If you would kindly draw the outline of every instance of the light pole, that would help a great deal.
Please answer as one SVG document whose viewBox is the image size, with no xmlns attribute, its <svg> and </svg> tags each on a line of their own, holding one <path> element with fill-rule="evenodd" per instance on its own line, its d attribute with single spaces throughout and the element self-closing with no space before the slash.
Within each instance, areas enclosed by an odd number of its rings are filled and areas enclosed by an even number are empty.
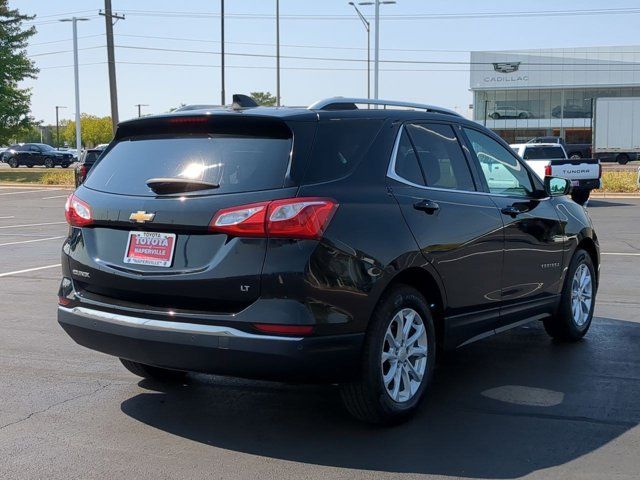
<svg viewBox="0 0 640 480">
<path fill-rule="evenodd" d="M 369 99 L 371 98 L 370 85 L 370 32 L 370 23 L 364 16 L 357 7 L 354 2 L 349 2 L 349 5 L 353 6 L 358 16 L 363 23 L 367 34 L 367 98 Z"/>
<path fill-rule="evenodd" d="M 57 105 L 55 106 L 56 114 L 56 146 L 59 150 L 60 146 L 59 129 L 59 109 L 64 108 L 68 108 L 65 106 L 61 106 Z"/>
<path fill-rule="evenodd" d="M 145 107 L 150 105 L 146 104 L 136 104 L 135 106 L 137 107 L 138 111 L 138 117 L 141 117 L 141 107 Z"/>
<path fill-rule="evenodd" d="M 379 34 L 380 19 L 379 10 L 381 4 L 395 4 L 395 0 L 373 0 L 375 1 L 359 2 L 359 5 L 363 6 L 368 5 L 375 5 L 375 44 L 374 48 L 375 52 L 374 65 L 374 98 L 377 99 L 379 98 Z"/>
<path fill-rule="evenodd" d="M 74 17 L 71 18 L 61 19 L 60 22 L 72 22 L 73 32 L 74 67 L 75 87 L 75 111 L 76 133 L 76 146 L 78 158 L 80 158 L 81 146 L 81 132 L 80 105 L 79 82 L 78 52 L 77 31 L 77 21 L 88 21 L 89 18 Z"/>
<path fill-rule="evenodd" d="M 280 15 L 279 0 L 276 0 L 276 63 L 277 76 L 276 95 L 276 105 L 279 106 L 281 105 L 280 90 Z"/>
<path fill-rule="evenodd" d="M 224 106 L 226 101 L 225 98 L 225 39 L 224 4 L 224 0 L 221 0 L 220 4 L 221 18 L 221 106 Z"/>
</svg>

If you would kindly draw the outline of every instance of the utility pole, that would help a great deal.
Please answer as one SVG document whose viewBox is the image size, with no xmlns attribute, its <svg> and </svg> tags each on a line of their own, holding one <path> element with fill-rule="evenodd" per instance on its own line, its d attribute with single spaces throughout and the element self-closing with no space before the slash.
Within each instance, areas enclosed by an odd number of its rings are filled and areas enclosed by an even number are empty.
<svg viewBox="0 0 640 480">
<path fill-rule="evenodd" d="M 75 94 L 75 112 L 76 146 L 78 158 L 80 157 L 81 147 L 81 125 L 80 104 L 79 81 L 78 51 L 77 30 L 77 21 L 88 21 L 88 18 L 71 17 L 73 18 L 60 19 L 61 22 L 72 22 L 73 32 L 73 42 L 74 64 Z"/>
<path fill-rule="evenodd" d="M 137 107 L 138 111 L 138 117 L 141 117 L 141 107 L 146 106 L 150 106 L 147 104 L 136 104 L 135 106 Z"/>
<path fill-rule="evenodd" d="M 360 2 L 359 5 L 375 5 L 375 43 L 374 47 L 375 51 L 374 58 L 374 98 L 377 99 L 379 98 L 379 40 L 380 14 L 380 4 L 396 4 L 395 0 L 376 0 L 372 1 Z"/>
<path fill-rule="evenodd" d="M 60 144 L 59 125 L 59 109 L 64 108 L 68 108 L 65 106 L 60 106 L 56 105 L 55 107 L 56 115 L 56 148 L 60 149 Z"/>
<path fill-rule="evenodd" d="M 108 65 L 108 71 L 110 91 L 111 114 L 112 124 L 112 128 L 114 135 L 116 130 L 119 119 L 118 111 L 117 90 L 114 49 L 113 30 L 114 21 L 120 20 L 126 18 L 122 15 L 112 14 L 111 0 L 105 0 L 105 12 L 99 12 L 99 14 L 105 17 L 107 49 Z"/>
<path fill-rule="evenodd" d="M 280 17 L 279 0 L 276 0 L 276 50 L 277 48 L 276 57 L 276 63 L 277 79 L 276 92 L 277 106 L 281 105 L 280 75 Z"/>
<path fill-rule="evenodd" d="M 370 83 L 371 74 L 370 73 L 370 23 L 364 16 L 357 7 L 354 2 L 349 2 L 349 5 L 353 6 L 358 16 L 363 23 L 367 34 L 367 98 L 369 99 L 371 98 Z"/>
<path fill-rule="evenodd" d="M 225 97 L 225 38 L 224 5 L 224 0 L 221 0 L 221 16 L 220 14 L 221 22 L 221 106 L 224 106 L 226 102 Z"/>
</svg>

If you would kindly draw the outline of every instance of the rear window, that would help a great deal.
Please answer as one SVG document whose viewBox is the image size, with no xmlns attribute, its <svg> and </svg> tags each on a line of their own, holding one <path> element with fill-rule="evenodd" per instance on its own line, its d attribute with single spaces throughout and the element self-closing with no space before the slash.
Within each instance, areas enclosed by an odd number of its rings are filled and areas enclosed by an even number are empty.
<svg viewBox="0 0 640 480">
<path fill-rule="evenodd" d="M 213 135 L 199 135 L 137 137 L 122 140 L 115 144 L 95 166 L 85 185 L 89 188 L 110 193 L 147 196 L 156 196 L 145 183 L 152 178 L 174 178 L 191 179 L 218 184 L 219 188 L 195 192 L 195 194 L 222 194 L 282 188 L 289 163 L 292 145 L 292 138 L 266 138 L 243 135 L 223 134 Z"/>
<path fill-rule="evenodd" d="M 97 159 L 102 152 L 103 151 L 88 151 L 85 156 L 83 160 L 83 163 L 87 163 L 94 164 Z"/>
<path fill-rule="evenodd" d="M 360 119 L 336 119 L 319 122 L 310 162 L 303 182 L 307 184 L 323 182 L 337 179 L 345 176 L 352 172 L 367 153 L 382 125 L 383 120 Z"/>
<path fill-rule="evenodd" d="M 526 147 L 524 154 L 524 159 L 529 159 L 533 160 L 540 159 L 561 159 L 565 157 L 562 147 L 556 147 L 546 146 L 544 147 Z"/>
</svg>

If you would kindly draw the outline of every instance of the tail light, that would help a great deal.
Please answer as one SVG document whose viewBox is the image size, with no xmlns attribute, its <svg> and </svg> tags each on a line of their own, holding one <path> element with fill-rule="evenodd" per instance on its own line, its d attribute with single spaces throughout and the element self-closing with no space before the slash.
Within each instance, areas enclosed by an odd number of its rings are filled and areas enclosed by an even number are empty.
<svg viewBox="0 0 640 480">
<path fill-rule="evenodd" d="M 551 176 L 552 174 L 552 168 L 550 164 L 549 164 L 545 166 L 545 176 Z"/>
<path fill-rule="evenodd" d="M 217 212 L 210 224 L 210 230 L 234 236 L 265 237 L 292 238 L 301 239 L 320 239 L 339 205 L 334 200 L 315 197 L 306 197 L 262 202 L 223 209 Z"/>
<path fill-rule="evenodd" d="M 86 177 L 87 173 L 87 169 L 85 165 L 81 165 L 79 169 L 79 175 L 81 180 L 82 180 L 83 182 Z"/>
<path fill-rule="evenodd" d="M 90 206 L 85 202 L 77 197 L 75 194 L 71 194 L 67 199 L 65 206 L 65 217 L 70 226 L 79 227 L 83 227 L 92 224 L 93 220 Z"/>
</svg>

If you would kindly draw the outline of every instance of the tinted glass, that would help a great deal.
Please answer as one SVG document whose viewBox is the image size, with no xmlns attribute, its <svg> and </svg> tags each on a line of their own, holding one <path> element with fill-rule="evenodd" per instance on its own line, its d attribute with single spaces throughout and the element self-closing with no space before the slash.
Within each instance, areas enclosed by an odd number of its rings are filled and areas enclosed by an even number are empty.
<svg viewBox="0 0 640 480">
<path fill-rule="evenodd" d="M 91 189 L 121 194 L 156 196 L 146 184 L 147 179 L 163 177 L 199 180 L 221 185 L 216 189 L 207 190 L 208 195 L 272 189 L 282 187 L 289 162 L 292 139 L 270 138 L 224 135 L 203 136 L 165 137 L 146 137 L 126 139 L 119 142 L 96 164 L 85 185 Z M 201 195 L 204 191 L 194 192 Z"/>
<path fill-rule="evenodd" d="M 88 151 L 85 155 L 83 162 L 83 163 L 94 164 L 97 159 L 102 152 L 100 151 Z"/>
<path fill-rule="evenodd" d="M 396 156 L 395 169 L 395 173 L 400 177 L 418 185 L 425 185 L 424 180 L 413 145 L 411 142 L 405 129 L 403 129 Z"/>
<path fill-rule="evenodd" d="M 533 187 L 528 172 L 524 167 L 510 151 L 492 138 L 475 130 L 465 128 L 465 132 L 478 159 L 482 171 L 491 193 L 507 194 L 517 196 L 530 196 L 533 192 Z"/>
<path fill-rule="evenodd" d="M 475 187 L 467 162 L 453 129 L 450 125 L 425 123 L 406 125 L 407 130 L 415 148 L 427 185 L 432 187 L 474 191 Z"/>
<path fill-rule="evenodd" d="M 526 147 L 524 154 L 524 159 L 529 159 L 533 160 L 538 159 L 561 159 L 565 157 L 563 150 L 559 147 L 545 146 L 547 147 Z"/>
<path fill-rule="evenodd" d="M 336 119 L 319 122 L 310 162 L 305 175 L 305 183 L 317 183 L 341 178 L 352 172 L 364 157 L 375 139 L 382 124 L 382 120 L 356 119 Z"/>
</svg>

